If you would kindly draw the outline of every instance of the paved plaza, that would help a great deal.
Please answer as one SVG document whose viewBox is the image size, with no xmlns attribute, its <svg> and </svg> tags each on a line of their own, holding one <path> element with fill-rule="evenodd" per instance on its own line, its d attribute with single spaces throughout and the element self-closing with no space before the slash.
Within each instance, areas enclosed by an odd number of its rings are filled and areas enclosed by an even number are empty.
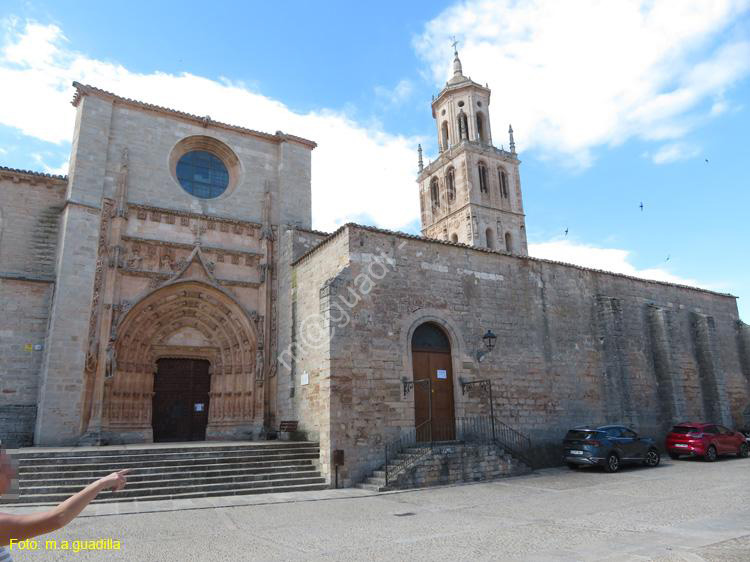
<svg viewBox="0 0 750 562">
<path fill-rule="evenodd" d="M 655 560 L 663 561 L 750 560 L 750 459 L 726 458 L 712 464 L 694 460 L 664 461 L 657 469 L 627 468 L 615 475 L 596 470 L 569 471 L 565 468 L 544 469 L 529 475 L 490 482 L 413 491 L 376 494 L 350 489 L 290 494 L 93 505 L 67 528 L 40 538 L 38 551 L 13 551 L 16 562 L 39 560 L 322 560 Z M 74 540 L 112 539 L 121 541 L 120 551 L 45 551 L 45 539 Z M 27 512 L 33 508 L 16 508 L 14 512 Z"/>
</svg>

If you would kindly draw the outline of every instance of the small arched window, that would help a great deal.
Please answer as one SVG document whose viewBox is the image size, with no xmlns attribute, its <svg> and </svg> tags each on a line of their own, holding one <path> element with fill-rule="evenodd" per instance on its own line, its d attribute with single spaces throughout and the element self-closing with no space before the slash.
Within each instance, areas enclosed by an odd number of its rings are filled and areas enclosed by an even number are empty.
<svg viewBox="0 0 750 562">
<path fill-rule="evenodd" d="M 462 110 L 458 117 L 458 124 L 460 139 L 463 140 L 468 139 L 468 122 L 466 114 Z"/>
<path fill-rule="evenodd" d="M 507 199 L 509 197 L 508 192 L 508 180 L 507 175 L 504 170 L 498 167 L 498 177 L 499 183 L 500 193 L 502 197 Z"/>
<path fill-rule="evenodd" d="M 446 150 L 450 147 L 449 136 L 448 125 L 447 121 L 443 121 L 441 128 L 441 134 L 442 150 Z"/>
<path fill-rule="evenodd" d="M 451 236 L 451 242 L 456 243 L 458 243 L 458 237 L 456 233 L 453 233 Z"/>
<path fill-rule="evenodd" d="M 488 189 L 488 184 L 487 171 L 484 162 L 480 161 L 478 164 L 479 184 L 481 193 L 487 193 Z"/>
<path fill-rule="evenodd" d="M 446 183 L 447 197 L 449 202 L 453 202 L 455 199 L 455 169 L 451 166 L 446 173 Z"/>
<path fill-rule="evenodd" d="M 495 247 L 495 237 L 492 228 L 487 228 L 486 231 L 486 245 L 488 249 L 494 249 Z"/>
<path fill-rule="evenodd" d="M 506 231 L 505 236 L 505 243 L 506 249 L 507 251 L 512 253 L 513 250 L 512 245 L 512 238 L 510 233 Z"/>
<path fill-rule="evenodd" d="M 438 179 L 435 177 L 433 177 L 430 184 L 430 190 L 432 206 L 435 207 L 440 207 L 439 194 L 439 190 Z"/>
<path fill-rule="evenodd" d="M 476 115 L 477 139 L 479 141 L 484 144 L 486 141 L 484 129 L 484 120 L 483 115 L 480 111 Z"/>
</svg>

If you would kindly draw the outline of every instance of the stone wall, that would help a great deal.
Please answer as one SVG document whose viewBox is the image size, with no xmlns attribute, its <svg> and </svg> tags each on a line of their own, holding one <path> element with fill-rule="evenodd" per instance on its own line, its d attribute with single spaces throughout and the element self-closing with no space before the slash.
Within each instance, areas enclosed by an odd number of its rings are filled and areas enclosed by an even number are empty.
<svg viewBox="0 0 750 562">
<path fill-rule="evenodd" d="M 49 308 L 53 287 L 51 283 L 0 278 L 0 440 L 6 448 L 32 445 L 39 387 L 39 373 L 44 350 Z"/>
<path fill-rule="evenodd" d="M 531 471 L 529 467 L 505 453 L 501 448 L 491 445 L 466 445 L 443 445 L 435 448 L 396 476 L 388 485 L 388 489 L 401 489 L 418 488 L 467 482 L 475 482 L 520 475 Z"/>
<path fill-rule="evenodd" d="M 59 219 L 62 208 L 66 183 L 64 179 L 41 177 L 31 174 L 4 172 L 0 168 L 0 275 L 23 275 L 52 281 L 54 275 Z"/>
<path fill-rule="evenodd" d="M 59 218 L 66 185 L 66 179 L 4 169 L 0 169 L 0 441 L 7 447 L 27 446 L 32 444 L 39 388 L 39 375 L 43 354 L 53 286 Z"/>
<path fill-rule="evenodd" d="M 293 307 L 293 300 L 297 284 L 297 275 L 292 266 L 292 262 L 317 245 L 327 235 L 320 233 L 287 227 L 280 229 L 278 263 L 278 353 L 277 376 L 275 381 L 276 403 L 272 409 L 275 417 L 275 429 L 278 429 L 278 422 L 285 420 L 297 420 L 297 413 L 295 395 L 299 379 L 295 385 L 296 370 L 295 365 L 293 319 L 297 314 L 296 301 Z M 312 437 L 317 432 L 307 428 Z"/>
<path fill-rule="evenodd" d="M 297 308 L 307 310 L 344 308 L 348 321 L 331 330 L 330 356 L 331 402 L 331 446 L 345 450 L 347 464 L 339 473 L 346 483 L 358 482 L 382 463 L 382 445 L 414 424 L 413 394 L 402 395 L 402 378 L 412 379 L 410 344 L 413 331 L 424 322 L 434 322 L 443 328 L 451 341 L 456 416 L 490 413 L 486 396 L 476 389 L 462 395 L 458 380 L 493 378 L 494 412 L 504 422 L 531 437 L 538 463 L 559 463 L 560 442 L 567 429 L 581 423 L 624 422 L 660 441 L 669 425 L 685 418 L 698 420 L 717 415 L 726 423 L 739 424 L 748 401 L 748 386 L 739 364 L 736 300 L 731 296 L 545 261 L 468 248 L 348 225 L 320 247 L 349 251 L 348 257 L 335 254 L 339 270 L 334 283 L 325 282 L 326 275 L 300 277 L 301 273 L 331 266 L 332 252 L 316 250 L 297 266 Z M 496 348 L 479 365 L 475 353 L 482 348 L 481 337 L 489 327 L 498 335 Z M 387 264 L 387 274 L 375 280 L 369 271 L 379 262 Z"/>
<path fill-rule="evenodd" d="M 299 420 L 299 429 L 310 439 L 319 441 L 321 450 L 321 472 L 330 479 L 331 451 L 342 447 L 331 437 L 334 432 L 333 426 L 339 427 L 350 422 L 348 414 L 343 413 L 331 405 L 332 393 L 346 393 L 346 384 L 341 372 L 332 370 L 331 359 L 331 344 L 337 329 L 331 321 L 328 296 L 331 286 L 336 286 L 348 259 L 348 237 L 337 237 L 323 244 L 315 253 L 315 259 L 302 258 L 291 271 L 288 319 L 283 323 L 284 330 L 279 337 L 279 365 L 278 372 L 279 396 L 290 396 L 288 403 L 279 402 L 279 414 L 287 419 Z M 303 233 L 294 233 L 295 239 L 286 241 L 287 252 L 297 250 L 317 243 L 316 237 Z"/>
</svg>

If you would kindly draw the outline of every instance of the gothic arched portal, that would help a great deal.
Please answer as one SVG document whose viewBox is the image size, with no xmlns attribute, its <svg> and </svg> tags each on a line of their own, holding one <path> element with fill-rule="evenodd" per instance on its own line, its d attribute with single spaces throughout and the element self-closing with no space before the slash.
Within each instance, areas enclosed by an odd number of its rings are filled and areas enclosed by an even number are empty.
<svg viewBox="0 0 750 562">
<path fill-rule="evenodd" d="M 246 425 L 262 415 L 262 392 L 255 393 L 255 386 L 262 377 L 262 359 L 255 322 L 232 297 L 220 289 L 199 281 L 185 281 L 168 285 L 156 290 L 134 305 L 117 328 L 112 375 L 105 384 L 103 427 L 116 432 L 139 431 L 150 434 L 152 423 L 152 401 L 157 361 L 164 358 L 204 360 L 210 364 L 210 408 L 207 413 L 208 435 L 221 433 L 223 428 Z"/>
</svg>

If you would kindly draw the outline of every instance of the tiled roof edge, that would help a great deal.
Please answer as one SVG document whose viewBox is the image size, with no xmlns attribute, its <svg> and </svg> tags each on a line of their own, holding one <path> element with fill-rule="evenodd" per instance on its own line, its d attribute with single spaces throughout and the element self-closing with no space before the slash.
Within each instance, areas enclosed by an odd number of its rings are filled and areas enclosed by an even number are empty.
<svg viewBox="0 0 750 562">
<path fill-rule="evenodd" d="M 29 176 L 35 178 L 39 178 L 48 179 L 67 182 L 69 176 L 65 175 L 58 175 L 35 171 L 19 169 L 10 167 L 0 166 L 0 173 L 4 172 Z"/>
<path fill-rule="evenodd" d="M 615 272 L 586 267 L 565 262 L 519 255 L 501 251 L 475 247 L 470 245 L 460 243 L 429 238 L 397 231 L 393 231 L 351 222 L 343 225 L 318 244 L 300 256 L 292 265 L 296 265 L 335 238 L 347 228 L 353 228 L 385 235 L 390 235 L 412 240 L 462 248 L 478 252 L 508 256 L 528 261 L 558 265 L 574 268 L 581 271 L 604 274 L 646 283 L 687 289 L 735 299 L 739 297 L 728 293 L 722 293 L 707 289 L 663 281 L 642 278 Z"/>
</svg>

